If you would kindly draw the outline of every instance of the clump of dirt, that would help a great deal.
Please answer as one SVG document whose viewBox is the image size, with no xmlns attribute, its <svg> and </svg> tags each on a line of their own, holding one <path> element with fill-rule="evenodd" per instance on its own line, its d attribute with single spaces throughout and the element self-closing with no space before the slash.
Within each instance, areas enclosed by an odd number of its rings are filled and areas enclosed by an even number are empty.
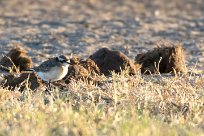
<svg viewBox="0 0 204 136">
<path fill-rule="evenodd" d="M 13 90 L 17 87 L 19 87 L 19 91 L 23 91 L 27 86 L 32 90 L 36 90 L 37 89 L 42 85 L 42 81 L 37 77 L 36 73 L 22 73 L 18 76 L 12 75 L 12 74 L 5 76 L 6 81 L 5 82 L 3 85 L 3 87 L 8 87 L 8 89 Z"/>
<path fill-rule="evenodd" d="M 89 73 L 95 73 L 100 74 L 100 70 L 94 61 L 88 58 L 89 59 L 80 59 L 80 58 L 76 56 L 74 57 L 70 60 L 71 64 L 76 65 L 80 65 L 84 67 Z"/>
<path fill-rule="evenodd" d="M 72 65 L 69 66 L 68 72 L 64 79 L 63 79 L 67 84 L 70 83 L 71 79 L 80 80 L 80 79 L 85 80 L 91 80 L 93 81 L 100 72 L 99 68 L 97 66 L 92 60 L 88 59 L 84 60 L 80 60 L 80 58 L 78 57 L 73 57 L 71 60 Z"/>
<path fill-rule="evenodd" d="M 5 66 L 3 67 L 9 68 L 13 71 L 15 72 L 19 71 L 23 71 L 32 67 L 33 66 L 31 58 L 27 55 L 26 51 L 20 48 L 20 45 L 16 45 L 16 47 L 9 51 L 9 53 L 3 57 L 2 58 L 0 61 L 0 65 Z"/>
<path fill-rule="evenodd" d="M 140 64 L 142 65 L 141 69 L 141 73 L 146 74 L 157 74 L 161 73 L 180 72 L 186 72 L 185 60 L 184 51 L 181 45 L 179 44 L 175 44 L 163 42 L 158 44 L 159 46 L 155 48 L 151 51 L 149 51 L 145 53 L 138 54 L 135 58 L 135 62 L 136 64 Z"/>
<path fill-rule="evenodd" d="M 111 71 L 113 71 L 117 73 L 119 73 L 126 68 L 129 68 L 129 73 L 130 75 L 134 75 L 139 71 L 140 67 L 140 65 L 139 64 L 135 65 L 126 55 L 119 51 L 114 51 L 107 48 L 101 48 L 92 55 L 91 54 L 90 59 L 94 61 L 96 63 L 100 70 L 100 72 L 106 76 L 107 76 L 111 75 Z"/>
<path fill-rule="evenodd" d="M 80 63 L 84 68 L 88 70 L 89 73 L 94 74 L 100 74 L 100 69 L 99 68 L 94 61 L 88 58 L 89 59 L 83 60 L 81 60 Z"/>
<path fill-rule="evenodd" d="M 26 87 L 26 83 L 27 83 L 31 86 L 30 87 L 31 90 L 35 90 L 41 86 L 42 82 L 37 76 L 35 73 L 26 73 L 21 71 L 28 69 L 32 66 L 32 62 L 31 60 L 24 51 L 17 47 L 13 49 L 7 54 L 7 55 L 3 57 L 1 61 L 0 70 L 6 70 L 9 74 L 5 76 L 6 82 L 2 86 L 7 87 L 12 90 L 17 87 L 19 87 L 21 92 Z M 67 76 L 61 81 L 67 84 L 73 79 L 78 80 L 80 79 L 85 80 L 91 80 L 93 81 L 95 77 L 99 74 L 100 74 L 100 71 L 95 62 L 90 59 L 82 60 L 77 57 L 75 57 L 71 59 L 71 61 L 72 65 L 70 65 Z M 54 83 L 55 85 L 59 86 L 59 87 L 63 85 L 64 86 L 66 84 L 62 84 Z M 8 70 L 12 69 L 12 71 Z M 18 75 L 20 76 L 15 76 Z M 60 80 L 59 83 L 61 82 Z"/>
</svg>

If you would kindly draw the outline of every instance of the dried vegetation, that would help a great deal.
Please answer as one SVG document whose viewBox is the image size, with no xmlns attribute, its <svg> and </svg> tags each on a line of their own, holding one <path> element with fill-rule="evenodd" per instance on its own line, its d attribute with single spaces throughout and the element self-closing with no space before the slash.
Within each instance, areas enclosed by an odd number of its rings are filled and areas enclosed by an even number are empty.
<svg viewBox="0 0 204 136">
<path fill-rule="evenodd" d="M 75 56 L 70 61 L 74 64 L 69 67 L 69 71 L 66 77 L 61 81 L 54 83 L 55 87 L 51 95 L 47 95 L 42 93 L 44 91 L 42 87 L 44 83 L 39 79 L 35 73 L 28 73 L 21 71 L 31 67 L 26 63 L 26 67 L 21 63 L 14 63 L 10 52 L 8 56 L 4 56 L 2 60 L 6 57 L 12 62 L 12 65 L 2 65 L 5 70 L 7 73 L 4 77 L 3 87 L 12 90 L 18 90 L 22 92 L 10 91 L 1 88 L 0 95 L 0 103 L 1 109 L 0 116 L 2 119 L 0 125 L 1 126 L 0 133 L 10 135 L 17 133 L 20 131 L 25 134 L 56 135 L 112 135 L 123 134 L 136 135 L 138 132 L 149 136 L 152 130 L 151 135 L 164 135 L 169 134 L 177 135 L 202 134 L 204 118 L 203 100 L 203 91 L 204 81 L 202 76 L 192 77 L 188 75 L 175 76 L 171 75 L 162 75 L 162 73 L 179 72 L 184 72 L 186 69 L 184 63 L 184 54 L 181 46 L 164 46 L 158 47 L 153 50 L 146 53 L 137 55 L 134 63 L 129 58 L 119 51 L 113 51 L 107 48 L 103 48 L 97 51 L 87 59 L 81 59 Z M 5 129 L 11 119 L 16 121 L 11 123 L 9 129 Z M 20 50 L 16 48 L 10 51 L 14 53 Z M 5 114 L 1 114 L 5 112 L 9 113 L 9 119 Z M 147 74 L 154 73 L 154 75 L 147 75 L 146 71 L 151 71 Z M 20 113 L 17 105 L 20 105 Z M 36 131 L 32 131 L 33 125 Z M 159 66 L 158 70 L 154 65 Z M 6 71 L 7 68 L 12 70 Z M 31 59 L 27 56 L 27 60 Z M 141 70 L 141 74 L 137 73 Z M 45 124 L 52 124 L 51 126 Z"/>
</svg>

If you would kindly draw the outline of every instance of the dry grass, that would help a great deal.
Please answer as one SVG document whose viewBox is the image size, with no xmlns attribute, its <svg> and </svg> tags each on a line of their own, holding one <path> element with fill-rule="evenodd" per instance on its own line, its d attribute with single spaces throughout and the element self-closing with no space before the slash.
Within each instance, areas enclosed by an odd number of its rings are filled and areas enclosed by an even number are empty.
<svg viewBox="0 0 204 136">
<path fill-rule="evenodd" d="M 142 75 L 129 76 L 127 71 L 123 71 L 120 75 L 116 74 L 113 74 L 112 78 L 100 77 L 102 81 L 100 85 L 96 85 L 82 81 L 71 81 L 67 89 L 61 90 L 55 87 L 53 94 L 48 96 L 46 95 L 40 90 L 34 93 L 30 92 L 28 87 L 23 93 L 1 89 L 0 94 L 0 135 L 203 135 L 204 129 L 204 82 L 203 77 L 194 77 L 185 75 L 181 77 L 162 76 L 158 75 L 153 76 L 149 75 L 141 76 Z"/>
</svg>

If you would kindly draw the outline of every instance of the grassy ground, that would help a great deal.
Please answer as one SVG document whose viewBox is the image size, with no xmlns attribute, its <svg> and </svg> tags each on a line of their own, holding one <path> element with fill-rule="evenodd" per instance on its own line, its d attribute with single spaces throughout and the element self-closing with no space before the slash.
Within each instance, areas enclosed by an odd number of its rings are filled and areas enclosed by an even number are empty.
<svg viewBox="0 0 204 136">
<path fill-rule="evenodd" d="M 204 135 L 204 81 L 203 76 L 187 75 L 174 77 L 166 75 L 161 75 L 144 76 L 138 75 L 131 77 L 126 75 L 125 71 L 120 75 L 114 74 L 112 78 L 101 77 L 102 83 L 98 85 L 81 81 L 75 82 L 73 80 L 66 90 L 55 89 L 53 95 L 49 96 L 42 93 L 43 89 L 31 93 L 28 86 L 24 93 L 4 89 L 0 88 L 0 135 L 100 135 L 166 135 Z M 156 0 L 152 1 L 146 0 L 51 0 L 0 0 L 0 54 L 6 54 L 12 47 L 14 43 L 22 43 L 24 48 L 29 54 L 36 65 L 37 65 L 48 58 L 62 54 L 69 55 L 72 53 L 86 58 L 97 50 L 102 47 L 107 47 L 125 52 L 128 48 L 127 56 L 133 60 L 137 54 L 154 48 L 156 43 L 161 40 L 169 40 L 173 42 L 181 42 L 185 51 L 187 68 L 194 72 L 203 73 L 204 61 L 204 16 L 203 12 L 204 7 L 203 0 Z"/>
<path fill-rule="evenodd" d="M 133 77 L 127 76 L 125 71 L 120 75 L 114 74 L 112 78 L 101 77 L 104 82 L 99 86 L 82 81 L 72 82 L 67 90 L 60 90 L 55 88 L 53 94 L 48 96 L 39 91 L 32 93 L 28 89 L 24 93 L 20 93 L 17 91 L 12 92 L 7 90 L 1 89 L 0 92 L 0 135 L 104 135 L 169 135 L 204 135 L 204 82 L 203 77 L 196 77 L 184 76 L 180 77 L 156 76 L 145 76 L 137 75 Z"/>
</svg>

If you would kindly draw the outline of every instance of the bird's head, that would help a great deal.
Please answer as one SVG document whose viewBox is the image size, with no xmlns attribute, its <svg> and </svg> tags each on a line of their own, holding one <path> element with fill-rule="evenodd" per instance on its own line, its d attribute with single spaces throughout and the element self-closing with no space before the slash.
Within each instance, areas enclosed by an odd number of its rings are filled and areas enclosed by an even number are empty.
<svg viewBox="0 0 204 136">
<path fill-rule="evenodd" d="M 56 57 L 56 60 L 60 62 L 62 64 L 66 64 L 64 65 L 68 64 L 71 64 L 70 59 L 63 55 L 59 55 L 61 56 Z"/>
</svg>

